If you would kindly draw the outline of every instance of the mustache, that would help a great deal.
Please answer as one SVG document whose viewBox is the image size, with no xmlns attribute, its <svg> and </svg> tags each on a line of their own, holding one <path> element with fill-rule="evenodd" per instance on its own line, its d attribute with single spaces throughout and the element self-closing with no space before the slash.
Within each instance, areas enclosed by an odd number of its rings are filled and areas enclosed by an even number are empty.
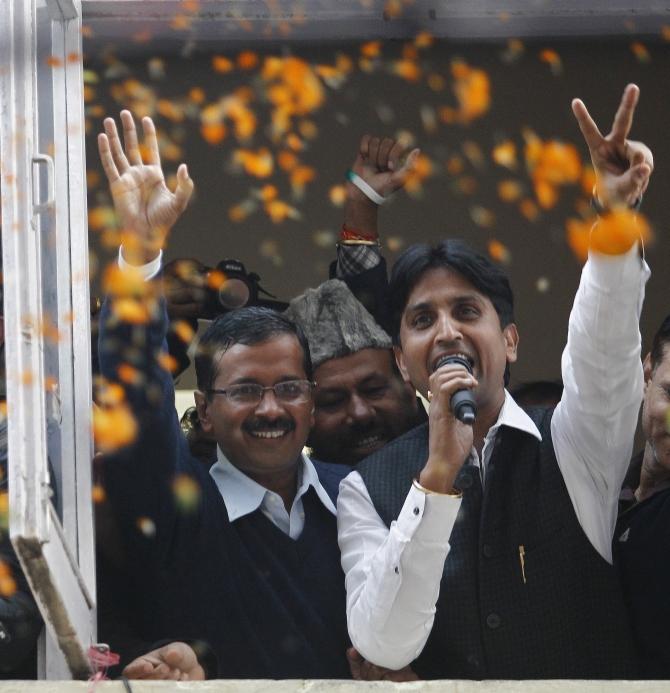
<svg viewBox="0 0 670 693">
<path fill-rule="evenodd" d="M 295 429 L 295 422 L 289 418 L 283 417 L 276 419 L 270 420 L 258 417 L 254 417 L 256 418 L 246 421 L 243 425 L 244 430 L 250 433 L 258 431 L 291 431 Z"/>
<path fill-rule="evenodd" d="M 345 438 L 351 438 L 358 437 L 372 433 L 381 432 L 381 426 L 375 421 L 364 423 L 352 422 L 346 431 L 342 430 L 341 435 Z"/>
</svg>

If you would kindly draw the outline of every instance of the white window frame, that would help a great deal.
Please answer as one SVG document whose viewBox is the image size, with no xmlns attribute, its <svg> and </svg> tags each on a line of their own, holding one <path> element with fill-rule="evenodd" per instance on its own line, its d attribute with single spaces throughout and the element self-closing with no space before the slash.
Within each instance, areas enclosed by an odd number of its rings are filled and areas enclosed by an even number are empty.
<svg viewBox="0 0 670 693">
<path fill-rule="evenodd" d="M 42 672 L 49 678 L 86 678 L 89 674 L 88 647 L 95 642 L 96 629 L 93 512 L 91 497 L 91 358 L 83 96 L 80 0 L 43 0 L 51 20 L 51 53 L 60 64 L 51 70 L 51 84 L 44 84 L 44 65 L 38 65 L 36 7 L 38 0 L 0 1 L 0 137 L 3 258 L 8 421 L 10 535 L 47 627 L 46 660 Z M 38 120 L 53 117 L 53 152 L 39 152 Z M 56 344 L 47 340 L 41 327 L 49 304 L 58 321 L 60 337 Z M 51 449 L 57 478 L 49 480 L 49 426 L 57 439 L 57 450 Z M 47 214 L 54 246 L 43 247 L 42 226 Z M 59 489 L 62 522 L 52 503 L 50 482 Z M 47 370 L 55 364 L 57 384 L 47 388 Z M 54 99 L 40 99 L 46 87 Z"/>
</svg>

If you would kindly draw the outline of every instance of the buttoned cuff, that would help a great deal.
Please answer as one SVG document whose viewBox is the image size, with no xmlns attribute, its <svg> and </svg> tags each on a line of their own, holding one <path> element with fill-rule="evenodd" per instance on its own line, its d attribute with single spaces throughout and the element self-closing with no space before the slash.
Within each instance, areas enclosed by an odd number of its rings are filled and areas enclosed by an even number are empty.
<svg viewBox="0 0 670 693">
<path fill-rule="evenodd" d="M 396 529 L 408 539 L 417 536 L 423 541 L 442 544 L 447 544 L 461 504 L 461 498 L 444 494 L 425 493 L 412 484 L 396 523 Z"/>
<path fill-rule="evenodd" d="M 133 265 L 127 262 L 123 256 L 123 246 L 119 246 L 118 261 L 119 267 L 123 270 L 133 270 L 139 273 L 146 281 L 153 279 L 159 272 L 161 268 L 163 252 L 160 249 L 158 255 L 155 259 L 148 263 L 143 265 Z"/>
</svg>

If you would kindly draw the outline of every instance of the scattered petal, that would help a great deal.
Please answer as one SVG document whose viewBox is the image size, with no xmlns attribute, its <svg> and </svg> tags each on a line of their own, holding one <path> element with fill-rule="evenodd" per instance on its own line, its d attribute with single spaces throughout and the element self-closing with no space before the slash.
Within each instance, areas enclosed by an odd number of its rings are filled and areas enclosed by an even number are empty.
<svg viewBox="0 0 670 693">
<path fill-rule="evenodd" d="M 256 151 L 240 149 L 235 151 L 233 159 L 237 164 L 241 165 L 246 173 L 257 178 L 267 178 L 272 174 L 274 167 L 274 162 L 272 154 L 268 148 L 264 147 Z"/>
<path fill-rule="evenodd" d="M 645 64 L 651 62 L 651 55 L 648 49 L 643 43 L 637 41 L 632 43 L 630 47 L 638 62 Z"/>
<path fill-rule="evenodd" d="M 112 407 L 103 407 L 93 406 L 93 432 L 96 450 L 103 453 L 109 453 L 130 444 L 136 439 L 138 428 L 137 423 L 129 407 L 125 404 L 119 404 Z"/>
<path fill-rule="evenodd" d="M 552 49 L 544 49 L 539 54 L 539 59 L 543 62 L 547 63 L 551 69 L 553 75 L 560 75 L 563 70 L 562 62 L 560 57 L 556 51 Z"/>
<path fill-rule="evenodd" d="M 138 517 L 136 523 L 137 527 L 142 534 L 148 538 L 154 538 L 156 533 L 156 528 L 155 524 L 153 520 L 147 517 Z"/>
<path fill-rule="evenodd" d="M 546 276 L 542 276 L 537 279 L 536 284 L 536 288 L 539 293 L 545 293 L 549 290 L 551 285 L 549 280 Z"/>
<path fill-rule="evenodd" d="M 271 220 L 275 223 L 280 223 L 284 221 L 288 218 L 295 220 L 299 220 L 301 218 L 301 214 L 296 208 L 281 200 L 275 199 L 265 204 L 264 208 Z"/>
<path fill-rule="evenodd" d="M 346 200 L 346 189 L 345 185 L 339 184 L 331 187 L 329 191 L 329 197 L 330 201 L 334 206 L 338 207 L 342 207 Z"/>
<path fill-rule="evenodd" d="M 259 58 L 257 54 L 251 51 L 242 51 L 237 57 L 237 64 L 240 69 L 245 70 L 251 70 L 258 66 L 259 62 Z"/>
<path fill-rule="evenodd" d="M 511 64 L 517 61 L 522 56 L 525 51 L 525 46 L 521 40 L 514 38 L 508 40 L 506 48 L 501 54 L 502 61 L 507 64 Z"/>
<path fill-rule="evenodd" d="M 370 41 L 370 42 L 363 44 L 360 48 L 361 55 L 368 58 L 372 58 L 379 57 L 381 53 L 381 41 Z"/>
<path fill-rule="evenodd" d="M 177 509 L 182 513 L 187 514 L 195 512 L 200 502 L 200 498 L 201 494 L 199 485 L 191 476 L 184 474 L 179 474 L 175 476 L 172 485 L 172 489 Z"/>
<path fill-rule="evenodd" d="M 94 503 L 99 504 L 105 502 L 107 497 L 105 489 L 99 484 L 95 484 L 92 488 L 92 499 Z"/>
<path fill-rule="evenodd" d="M 386 245 L 389 251 L 396 253 L 402 249 L 404 245 L 404 240 L 397 236 L 391 236 L 386 239 Z"/>
<path fill-rule="evenodd" d="M 483 228 L 491 228 L 495 223 L 495 216 L 492 211 L 480 205 L 477 205 L 470 208 L 470 215 L 474 223 Z"/>
<path fill-rule="evenodd" d="M 223 74 L 231 72 L 234 68 L 234 64 L 228 57 L 222 56 L 217 55 L 212 58 L 212 67 L 214 71 Z"/>
<path fill-rule="evenodd" d="M 330 230 L 317 230 L 312 235 L 312 240 L 317 247 L 325 249 L 331 249 L 335 246 L 337 239 L 335 233 Z"/>
<path fill-rule="evenodd" d="M 524 191 L 522 185 L 517 181 L 508 179 L 498 182 L 498 197 L 505 202 L 517 202 L 522 196 Z"/>
<path fill-rule="evenodd" d="M 490 256 L 494 261 L 506 265 L 510 263 L 511 259 L 511 254 L 508 248 L 501 242 L 495 239 L 491 239 L 488 243 L 487 249 Z"/>
<path fill-rule="evenodd" d="M 172 322 L 171 327 L 172 330 L 179 339 L 186 344 L 190 344 L 195 335 L 195 331 L 189 322 L 182 320 Z"/>
<path fill-rule="evenodd" d="M 209 124 L 203 124 L 200 131 L 203 138 L 207 143 L 213 146 L 218 144 L 225 139 L 227 132 L 226 126 L 222 123 L 211 123 Z"/>
<path fill-rule="evenodd" d="M 517 151 L 515 143 L 510 140 L 506 140 L 495 146 L 492 153 L 493 160 L 498 164 L 512 170 L 516 169 L 517 165 Z"/>
</svg>

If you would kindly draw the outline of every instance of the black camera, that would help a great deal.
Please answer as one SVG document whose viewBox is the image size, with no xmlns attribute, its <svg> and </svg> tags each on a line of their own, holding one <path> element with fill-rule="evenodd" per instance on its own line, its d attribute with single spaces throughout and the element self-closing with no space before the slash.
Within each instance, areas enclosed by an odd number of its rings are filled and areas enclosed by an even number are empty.
<svg viewBox="0 0 670 693">
<path fill-rule="evenodd" d="M 207 319 L 212 319 L 226 312 L 247 306 L 263 306 L 282 312 L 288 307 L 288 303 L 278 301 L 275 297 L 260 286 L 260 276 L 255 273 L 248 273 L 242 262 L 232 259 L 224 259 L 213 268 L 207 270 L 205 281 L 205 298 L 203 302 L 203 311 L 201 317 Z M 270 298 L 260 298 L 260 293 Z"/>
</svg>

